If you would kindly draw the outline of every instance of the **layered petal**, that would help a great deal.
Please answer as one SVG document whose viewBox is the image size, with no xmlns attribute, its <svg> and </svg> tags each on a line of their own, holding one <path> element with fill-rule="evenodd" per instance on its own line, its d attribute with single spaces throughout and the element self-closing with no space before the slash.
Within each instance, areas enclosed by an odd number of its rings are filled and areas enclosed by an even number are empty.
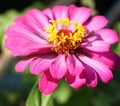
<svg viewBox="0 0 120 106">
<path fill-rule="evenodd" d="M 87 25 L 85 25 L 87 30 L 89 31 L 87 32 L 94 32 L 99 30 L 103 28 L 107 25 L 108 21 L 104 16 L 95 16 L 89 20 L 86 24 Z"/>
<path fill-rule="evenodd" d="M 51 93 L 56 89 L 58 84 L 58 80 L 54 79 L 51 75 L 49 71 L 46 71 L 41 77 L 39 81 L 39 90 L 45 94 L 46 94 L 46 95 Z"/>
<path fill-rule="evenodd" d="M 90 17 L 92 13 L 91 9 L 84 7 L 77 7 L 73 5 L 70 5 L 69 8 L 68 14 L 69 13 L 68 15 L 70 19 L 75 21 L 79 23 L 80 24 L 82 24 L 86 22 L 89 17 Z"/>
<path fill-rule="evenodd" d="M 59 54 L 54 62 L 51 63 L 50 68 L 50 72 L 53 78 L 57 79 L 61 79 L 66 73 L 67 72 L 67 68 L 65 60 L 65 55 L 63 54 Z"/>
<path fill-rule="evenodd" d="M 50 65 L 54 60 L 56 56 L 52 54 L 46 54 L 48 55 L 44 55 L 36 56 L 33 60 L 30 65 L 30 72 L 33 74 L 37 74 L 35 75 L 39 74 L 44 71 L 48 70 Z"/>
<path fill-rule="evenodd" d="M 85 86 L 86 80 L 84 76 L 81 76 L 82 72 L 80 75 L 74 76 L 72 74 L 68 73 L 65 75 L 66 80 L 70 86 L 76 89 L 77 89 L 83 86 L 84 84 Z"/>
<path fill-rule="evenodd" d="M 79 56 L 79 57 L 81 60 L 82 61 L 90 67 L 94 69 L 96 73 L 101 80 L 106 83 L 110 81 L 113 77 L 111 70 L 104 64 L 96 60 L 88 58 L 89 57 L 83 56 Z"/>
<path fill-rule="evenodd" d="M 68 70 L 71 75 L 75 76 L 80 74 L 83 69 L 83 66 L 81 62 L 72 54 L 68 56 L 66 61 Z"/>
</svg>

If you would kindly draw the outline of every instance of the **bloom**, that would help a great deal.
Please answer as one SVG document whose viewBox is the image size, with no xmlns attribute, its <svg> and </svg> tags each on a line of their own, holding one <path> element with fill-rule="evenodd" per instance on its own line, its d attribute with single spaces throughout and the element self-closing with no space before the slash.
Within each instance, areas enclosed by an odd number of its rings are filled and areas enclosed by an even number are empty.
<svg viewBox="0 0 120 106">
<path fill-rule="evenodd" d="M 40 91 L 46 94 L 52 93 L 57 87 L 60 79 L 64 77 L 70 86 L 76 89 L 82 87 L 80 86 L 86 85 L 89 87 L 94 87 L 97 85 L 98 79 L 105 83 L 109 82 L 113 77 L 111 70 L 120 68 L 120 57 L 118 56 L 110 50 L 110 45 L 115 43 L 119 41 L 118 35 L 114 30 L 105 28 L 108 22 L 108 20 L 103 16 L 97 16 L 91 17 L 91 13 L 92 13 L 91 9 L 84 7 L 76 7 L 74 4 L 69 6 L 56 6 L 51 9 L 48 8 L 42 11 L 35 9 L 28 11 L 25 16 L 17 17 L 15 21 L 15 24 L 10 26 L 6 31 L 7 37 L 5 45 L 6 49 L 7 48 L 12 52 L 13 56 L 25 56 L 25 58 L 16 64 L 16 72 L 23 72 L 28 65 L 30 65 L 30 73 L 37 75 L 41 74 L 39 82 L 39 87 Z"/>
</svg>

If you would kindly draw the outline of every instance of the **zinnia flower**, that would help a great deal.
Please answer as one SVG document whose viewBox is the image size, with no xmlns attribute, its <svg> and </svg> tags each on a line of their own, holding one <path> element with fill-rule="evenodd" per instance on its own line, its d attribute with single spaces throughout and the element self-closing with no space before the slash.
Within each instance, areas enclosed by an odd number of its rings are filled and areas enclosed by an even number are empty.
<svg viewBox="0 0 120 106">
<path fill-rule="evenodd" d="M 10 26 L 6 31 L 7 37 L 5 45 L 6 49 L 7 48 L 12 52 L 13 56 L 24 56 L 24 59 L 17 63 L 16 68 L 15 66 L 17 72 L 23 72 L 28 65 L 30 65 L 30 70 L 31 74 L 37 75 L 41 74 L 39 82 L 39 90 L 45 94 L 49 94 L 53 92 L 57 88 L 59 80 L 63 78 L 67 81 L 70 86 L 76 89 L 81 87 L 81 86 L 85 85 L 89 87 L 95 87 L 100 79 L 104 83 L 109 82 L 113 77 L 111 70 L 118 69 L 120 66 L 120 57 L 118 56 L 110 50 L 110 45 L 116 43 L 119 39 L 117 34 L 114 30 L 105 28 L 108 22 L 108 20 L 103 16 L 97 16 L 91 17 L 91 13 L 92 13 L 91 9 L 84 7 L 76 7 L 74 4 L 69 6 L 56 6 L 52 8 L 53 9 L 48 8 L 42 11 L 37 9 L 33 9 L 27 12 L 25 16 L 17 17 L 15 21 L 15 24 Z"/>
</svg>

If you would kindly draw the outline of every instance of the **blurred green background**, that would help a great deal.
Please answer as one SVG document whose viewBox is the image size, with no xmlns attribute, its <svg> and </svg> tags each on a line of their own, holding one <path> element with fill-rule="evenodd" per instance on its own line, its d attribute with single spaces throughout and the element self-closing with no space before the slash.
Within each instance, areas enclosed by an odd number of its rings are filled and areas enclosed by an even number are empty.
<svg viewBox="0 0 120 106">
<path fill-rule="evenodd" d="M 68 5 L 73 3 L 78 6 L 84 5 L 85 6 L 90 7 L 93 11 L 93 15 L 102 14 L 100 15 L 105 15 L 109 20 L 110 21 L 108 27 L 111 28 L 115 29 L 119 34 L 120 36 L 120 9 L 119 4 L 120 6 L 120 0 L 18 0 L 0 0 L 0 106 L 25 106 L 25 102 L 37 78 L 29 73 L 29 68 L 26 69 L 24 73 L 16 73 L 14 69 L 15 64 L 19 61 L 19 58 L 13 58 L 10 53 L 9 51 L 4 48 L 5 32 L 6 28 L 10 25 L 14 23 L 13 22 L 16 16 L 24 15 L 26 11 L 32 8 L 37 8 L 42 10 L 43 9 L 47 7 L 52 7 L 55 5 Z M 113 70 L 114 77 L 113 79 L 110 83 L 106 84 L 99 82 L 98 87 L 94 88 L 83 87 L 77 90 L 75 90 L 68 86 L 64 80 L 61 80 L 58 88 L 53 96 L 53 102 L 54 106 L 120 106 L 120 71 L 118 70 Z M 120 55 L 120 42 L 111 47 L 111 49 L 119 55 Z M 40 96 L 38 95 L 35 97 L 31 97 L 31 102 L 35 99 L 41 99 L 37 97 Z"/>
</svg>

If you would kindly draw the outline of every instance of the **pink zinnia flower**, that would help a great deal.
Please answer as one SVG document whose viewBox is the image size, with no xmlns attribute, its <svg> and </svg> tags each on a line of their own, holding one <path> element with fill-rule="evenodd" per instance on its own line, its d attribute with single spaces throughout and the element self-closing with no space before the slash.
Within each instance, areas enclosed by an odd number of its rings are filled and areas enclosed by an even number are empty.
<svg viewBox="0 0 120 106">
<path fill-rule="evenodd" d="M 117 33 L 111 29 L 103 28 L 107 25 L 108 21 L 104 16 L 97 16 L 91 17 L 91 13 L 92 13 L 91 9 L 84 7 L 77 7 L 74 5 L 69 6 L 56 6 L 51 9 L 48 8 L 42 11 L 35 9 L 28 11 L 25 16 L 19 17 L 15 20 L 15 24 L 9 27 L 6 32 L 8 36 L 6 40 L 5 47 L 9 49 L 12 52 L 13 56 L 25 56 L 25 58 L 18 63 L 15 68 L 17 72 L 23 72 L 28 65 L 30 65 L 30 73 L 37 75 L 41 74 L 39 82 L 39 87 L 40 91 L 46 94 L 52 93 L 58 86 L 58 82 L 61 78 L 65 78 L 69 85 L 76 89 L 82 87 L 80 86 L 86 85 L 89 87 L 94 87 L 97 85 L 98 79 L 105 83 L 111 80 L 113 77 L 111 70 L 120 68 L 120 57 L 110 51 L 110 45 L 116 43 L 119 39 Z"/>
</svg>

